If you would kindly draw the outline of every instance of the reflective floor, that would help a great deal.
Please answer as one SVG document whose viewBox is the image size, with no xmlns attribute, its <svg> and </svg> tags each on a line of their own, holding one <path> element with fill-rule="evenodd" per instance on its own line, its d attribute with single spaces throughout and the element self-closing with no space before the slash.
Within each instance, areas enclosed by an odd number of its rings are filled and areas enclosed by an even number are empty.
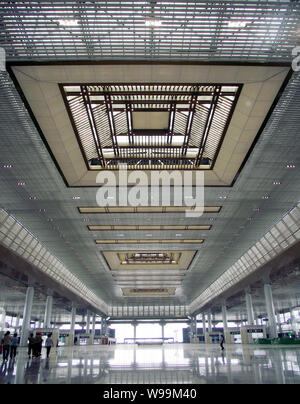
<svg viewBox="0 0 300 404">
<path fill-rule="evenodd" d="M 0 384 L 131 384 L 234 384 L 244 383 L 259 384 L 300 384 L 300 347 L 278 346 L 227 345 L 223 353 L 218 345 L 192 344 L 171 344 L 162 346 L 136 346 L 132 345 L 61 347 L 52 350 L 49 360 L 45 358 L 45 352 L 42 353 L 42 357 L 38 359 L 27 359 L 26 348 L 20 348 L 16 359 L 5 362 L 0 359 Z"/>
</svg>

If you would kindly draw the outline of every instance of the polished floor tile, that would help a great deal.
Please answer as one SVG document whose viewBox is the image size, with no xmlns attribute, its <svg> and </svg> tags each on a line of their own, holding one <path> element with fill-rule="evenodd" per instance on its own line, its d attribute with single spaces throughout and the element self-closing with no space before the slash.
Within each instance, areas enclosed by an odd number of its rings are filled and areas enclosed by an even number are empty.
<svg viewBox="0 0 300 404">
<path fill-rule="evenodd" d="M 28 359 L 24 348 L 20 348 L 16 360 L 0 361 L 0 384 L 242 384 L 246 383 L 257 384 L 300 384 L 300 347 L 281 346 L 227 345 L 223 353 L 218 345 L 210 344 L 170 344 L 162 346 L 145 346 L 123 345 L 105 346 L 101 345 L 73 347 L 60 347 L 52 351 L 49 359 L 45 359 L 45 351 L 40 359 Z"/>
</svg>

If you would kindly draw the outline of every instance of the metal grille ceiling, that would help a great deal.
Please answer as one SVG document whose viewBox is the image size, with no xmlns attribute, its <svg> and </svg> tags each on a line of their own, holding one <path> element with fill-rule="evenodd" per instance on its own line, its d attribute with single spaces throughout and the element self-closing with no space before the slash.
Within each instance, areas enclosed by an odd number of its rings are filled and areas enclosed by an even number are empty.
<svg viewBox="0 0 300 404">
<path fill-rule="evenodd" d="M 143 48 L 137 46 L 134 53 L 134 45 L 129 38 L 115 42 L 111 40 L 118 30 L 114 24 L 119 24 L 120 29 L 131 33 L 138 32 L 132 27 L 126 28 L 124 16 L 127 7 L 138 13 L 137 7 L 147 3 L 96 3 L 84 4 L 84 9 L 76 2 L 0 2 L 1 45 L 6 48 L 8 60 L 34 60 L 129 58 L 176 59 L 207 61 L 290 61 L 291 51 L 298 40 L 299 3 L 291 2 L 245 2 L 221 4 L 216 2 L 202 3 L 168 3 L 168 12 L 173 13 L 172 20 L 175 25 L 177 13 L 186 11 L 186 16 L 181 15 L 182 26 L 172 33 L 141 26 Z M 164 300 L 171 304 L 185 302 L 197 296 L 227 268 L 283 214 L 299 199 L 299 134 L 300 82 L 299 75 L 295 74 L 289 84 L 236 184 L 231 188 L 206 189 L 205 204 L 215 205 L 222 198 L 222 210 L 214 221 L 212 230 L 183 285 L 182 295 Z M 0 109 L 1 113 L 1 205 L 5 207 L 41 240 L 93 290 L 107 302 L 123 304 L 124 300 L 120 298 L 105 271 L 105 266 L 95 249 L 94 238 L 76 209 L 78 203 L 73 201 L 74 189 L 66 189 L 52 161 L 9 78 L 3 73 L 1 79 Z M 160 213 L 139 214 L 133 219 L 131 214 L 101 214 L 101 224 L 141 225 L 148 221 L 152 224 L 194 224 L 193 220 L 186 220 L 181 213 L 170 213 L 168 217 Z M 83 17 L 86 28 L 94 26 L 89 19 L 89 8 L 106 10 L 106 18 L 110 17 L 111 29 L 103 19 L 98 27 L 102 34 L 100 40 L 97 31 L 83 30 Z M 75 28 L 57 23 L 49 30 L 48 20 L 59 18 L 69 19 L 74 18 L 74 10 L 83 15 Z M 89 189 L 79 190 L 75 191 L 83 205 L 89 206 L 94 198 L 94 191 Z M 254 21 L 241 29 L 229 29 L 227 22 L 230 18 L 241 22 L 247 16 Z M 91 38 L 91 31 L 98 43 L 94 50 L 88 51 L 88 42 L 81 42 L 83 38 Z M 159 304 L 159 297 L 142 300 L 140 304 Z M 108 12 L 113 5 L 120 18 L 117 23 Z M 225 24 L 230 35 L 229 39 L 225 37 L 221 27 Z M 149 37 L 154 45 L 160 35 L 161 47 L 150 46 Z M 215 52 L 207 52 L 205 47 L 215 43 Z M 92 214 L 88 217 L 97 225 L 99 216 Z M 115 238 L 115 233 L 107 231 L 106 238 Z M 214 11 L 218 17 L 215 21 L 208 16 Z M 161 237 L 168 238 L 166 231 L 160 231 Z M 149 250 L 157 250 L 157 245 L 149 246 Z M 201 24 L 195 17 L 198 13 L 202 20 Z M 200 36 L 200 30 L 208 37 Z M 135 237 L 145 237 L 139 233 Z M 199 237 L 199 231 L 193 237 Z"/>
<path fill-rule="evenodd" d="M 106 84 L 74 85 L 61 85 L 61 90 L 75 131 L 88 168 L 117 170 L 123 164 L 127 164 L 129 169 L 179 169 L 212 168 L 219 150 L 239 95 L 241 90 L 241 85 L 217 85 L 185 84 L 181 85 L 145 84 Z"/>
<path fill-rule="evenodd" d="M 208 2 L 202 1 L 138 1 L 103 1 L 83 2 L 75 1 L 26 1 L 1 1 L 0 6 L 0 23 L 1 29 L 0 44 L 5 47 L 8 59 L 37 59 L 42 60 L 77 59 L 175 59 L 213 61 L 239 60 L 248 61 L 287 61 L 291 59 L 291 51 L 297 40 L 299 25 L 299 3 L 295 1 L 229 1 L 225 2 L 213 1 Z"/>
<path fill-rule="evenodd" d="M 42 242 L 90 288 L 108 303 L 117 304 L 137 304 L 129 299 L 124 303 L 105 268 L 105 264 L 96 250 L 94 239 L 97 235 L 87 229 L 85 219 L 94 224 L 142 225 L 146 223 L 159 225 L 182 224 L 186 225 L 195 224 L 195 219 L 184 218 L 184 213 L 136 213 L 134 219 L 131 213 L 110 213 L 101 215 L 93 214 L 83 216 L 77 211 L 78 200 L 73 200 L 74 195 L 78 196 L 82 204 L 88 206 L 95 197 L 95 190 L 87 188 L 83 190 L 79 189 L 66 188 L 7 74 L 2 72 L 1 77 L 0 109 L 1 113 L 0 127 L 1 149 L 1 205 L 16 217 Z M 205 194 L 205 205 L 216 205 L 221 203 L 223 207 L 218 214 L 207 214 L 199 219 L 199 224 L 213 224 L 205 243 L 197 255 L 188 275 L 183 282 L 182 295 L 168 298 L 142 298 L 138 304 L 177 304 L 185 302 L 197 296 L 252 245 L 269 227 L 299 199 L 299 137 L 300 79 L 299 74 L 294 74 L 260 139 L 243 170 L 238 180 L 232 188 L 207 188 Z M 115 249 L 128 251 L 128 245 L 119 246 L 105 246 L 106 251 Z M 107 239 L 117 238 L 115 231 L 108 231 L 104 233 Z M 160 237 L 167 239 L 170 235 L 167 230 L 160 230 Z M 199 237 L 208 234 L 195 231 L 191 237 Z M 169 248 L 173 251 L 182 250 L 183 244 Z M 158 246 L 149 244 L 147 250 L 157 251 Z M 135 245 L 135 250 L 144 250 L 144 246 Z M 134 237 L 143 238 L 139 231 Z M 269 199 L 262 199 L 267 195 Z"/>
</svg>

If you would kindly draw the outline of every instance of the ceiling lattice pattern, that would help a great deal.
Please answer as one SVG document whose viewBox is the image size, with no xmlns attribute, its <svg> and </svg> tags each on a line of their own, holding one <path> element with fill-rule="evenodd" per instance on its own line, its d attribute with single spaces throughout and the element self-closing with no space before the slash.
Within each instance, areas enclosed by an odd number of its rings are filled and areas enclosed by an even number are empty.
<svg viewBox="0 0 300 404">
<path fill-rule="evenodd" d="M 208 169 L 213 166 L 228 126 L 241 89 L 241 85 L 205 84 L 201 85 L 141 84 L 96 84 L 94 85 L 61 85 L 61 90 L 75 131 L 88 167 L 96 169 L 117 169 L 123 164 L 127 164 L 128 168 L 137 169 L 193 169 L 197 168 Z"/>
<path fill-rule="evenodd" d="M 76 1 L 2 1 L 0 5 L 0 25 L 1 29 L 0 44 L 5 47 L 9 59 L 89 59 L 155 59 L 210 60 L 286 61 L 291 59 L 291 51 L 295 44 L 299 27 L 299 3 L 295 1 L 242 1 L 237 2 L 201 1 L 138 1 L 124 1 L 120 2 L 115 0 L 86 2 Z"/>
</svg>

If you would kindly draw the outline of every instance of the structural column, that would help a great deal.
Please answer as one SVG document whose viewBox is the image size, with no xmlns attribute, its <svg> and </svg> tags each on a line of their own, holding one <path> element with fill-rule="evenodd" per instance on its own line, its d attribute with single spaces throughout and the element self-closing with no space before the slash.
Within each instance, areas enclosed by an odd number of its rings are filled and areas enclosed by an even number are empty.
<svg viewBox="0 0 300 404">
<path fill-rule="evenodd" d="M 276 322 L 275 313 L 273 301 L 271 286 L 269 283 L 265 283 L 267 284 L 264 284 L 264 291 L 267 311 L 269 323 L 269 332 L 270 338 L 277 338 L 278 334 L 277 335 Z"/>
<path fill-rule="evenodd" d="M 92 335 L 94 339 L 95 331 L 96 319 L 96 315 L 97 314 L 93 313 L 92 318 Z"/>
<path fill-rule="evenodd" d="M 101 320 L 101 335 L 105 335 L 104 332 L 104 318 L 102 315 Z"/>
<path fill-rule="evenodd" d="M 277 322 L 279 333 L 282 333 L 282 329 L 280 317 L 280 313 L 278 311 L 277 316 Z"/>
<path fill-rule="evenodd" d="M 224 332 L 226 331 L 228 327 L 227 322 L 227 312 L 226 305 L 224 302 L 222 305 L 222 314 L 223 328 Z"/>
<path fill-rule="evenodd" d="M 87 311 L 87 320 L 86 329 L 86 333 L 89 334 L 90 332 L 90 311 Z"/>
<path fill-rule="evenodd" d="M 164 339 L 165 335 L 164 332 L 165 322 L 163 321 L 160 322 L 161 328 L 162 339 Z"/>
<path fill-rule="evenodd" d="M 206 324 L 205 313 L 202 313 L 202 321 L 203 335 L 205 335 L 206 331 Z"/>
<path fill-rule="evenodd" d="M 137 322 L 133 322 L 132 325 L 134 327 L 134 331 L 133 329 L 134 333 L 133 334 L 134 342 L 135 344 L 136 336 L 136 332 Z"/>
<path fill-rule="evenodd" d="M 73 332 L 74 334 L 75 330 L 76 314 L 76 307 L 73 305 L 72 304 L 71 315 L 70 332 Z"/>
<path fill-rule="evenodd" d="M 5 324 L 6 312 L 4 308 L 2 310 L 0 324 L 0 328 L 4 328 L 3 329 L 5 328 Z"/>
<path fill-rule="evenodd" d="M 32 308 L 34 293 L 34 289 L 31 285 L 27 288 L 25 302 L 23 313 L 23 321 L 22 325 L 20 342 L 20 346 L 27 346 L 28 330 L 29 332 Z"/>
<path fill-rule="evenodd" d="M 208 325 L 208 333 L 212 333 L 212 324 L 211 311 L 209 311 L 207 315 Z"/>
<path fill-rule="evenodd" d="M 191 317 L 190 325 L 190 329 L 191 335 L 190 342 L 194 342 L 196 341 L 197 329 L 197 323 L 196 316 L 192 316 L 194 317 Z"/>
<path fill-rule="evenodd" d="M 95 313 L 92 313 L 92 328 L 90 338 L 90 344 L 93 344 L 94 343 L 95 331 L 95 325 L 96 317 Z"/>
<path fill-rule="evenodd" d="M 247 315 L 248 325 L 254 325 L 254 313 L 253 308 L 252 297 L 250 293 L 249 289 L 247 289 L 245 295 L 246 299 Z"/>
<path fill-rule="evenodd" d="M 50 295 L 48 295 L 46 300 L 46 304 L 44 318 L 44 328 L 50 328 L 51 324 L 51 320 L 53 304 L 53 297 Z"/>
</svg>

